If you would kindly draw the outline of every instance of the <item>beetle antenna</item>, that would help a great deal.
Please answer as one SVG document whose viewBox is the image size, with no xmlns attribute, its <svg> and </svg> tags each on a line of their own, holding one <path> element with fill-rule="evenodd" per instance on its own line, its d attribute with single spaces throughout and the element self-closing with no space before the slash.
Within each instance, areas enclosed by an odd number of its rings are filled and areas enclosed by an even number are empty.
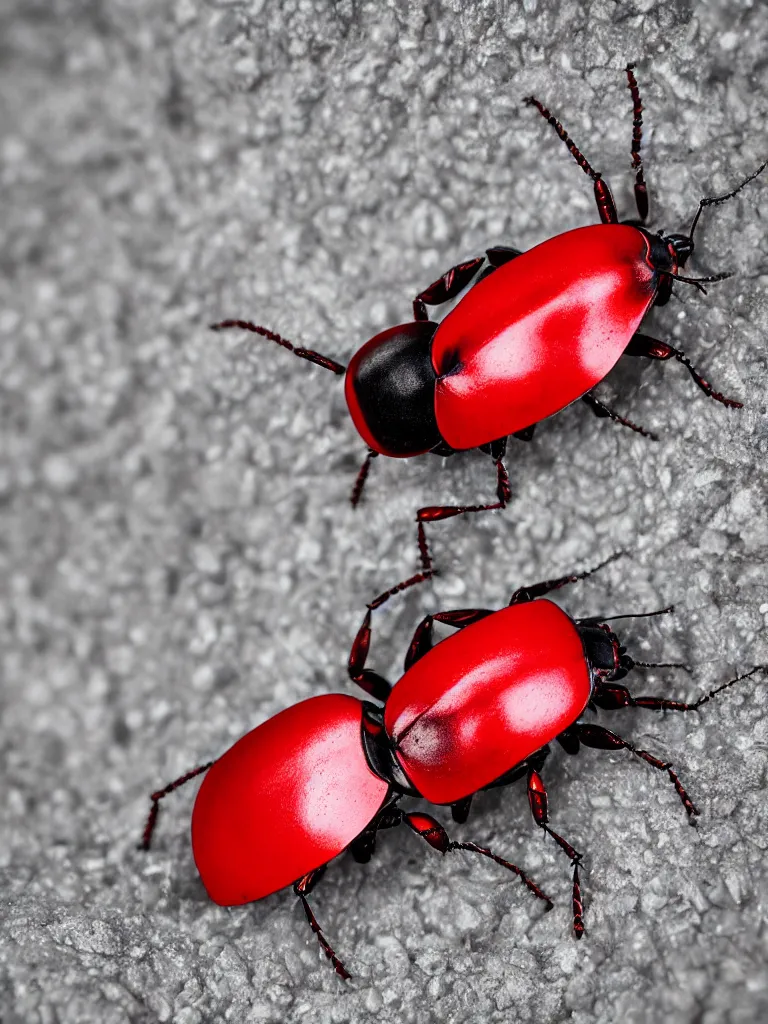
<svg viewBox="0 0 768 1024">
<path fill-rule="evenodd" d="M 673 613 L 675 609 L 674 604 L 661 609 L 643 613 L 632 613 L 597 619 L 596 617 L 592 617 L 594 621 L 607 622 L 623 619 L 651 617 Z"/>
<path fill-rule="evenodd" d="M 703 294 L 707 295 L 707 291 L 703 286 L 704 283 L 713 283 L 725 280 L 733 276 L 733 272 L 725 272 L 717 274 L 698 278 L 693 278 L 671 273 L 667 275 L 673 280 L 692 284 Z"/>
<path fill-rule="evenodd" d="M 229 319 L 209 325 L 211 330 L 218 331 L 231 328 L 237 328 L 255 333 L 270 340 L 287 349 L 297 356 L 329 370 L 338 375 L 343 375 L 347 371 L 343 365 L 330 358 L 315 351 L 295 346 L 289 341 L 277 333 L 248 321 L 236 319 Z"/>
<path fill-rule="evenodd" d="M 763 665 L 759 665 L 752 668 L 752 669 L 721 685 L 712 690 L 707 694 L 697 700 L 692 706 L 695 709 L 710 701 L 722 692 L 737 683 L 751 677 L 761 671 L 766 671 L 768 666 Z"/>
<path fill-rule="evenodd" d="M 757 177 L 768 165 L 768 161 L 764 161 L 756 171 L 741 182 L 736 188 L 729 192 L 719 196 L 706 197 L 700 200 L 698 209 L 695 215 L 689 232 L 689 236 L 692 241 L 702 211 L 705 207 L 720 204 L 736 196 L 743 188 Z"/>
<path fill-rule="evenodd" d="M 689 674 L 693 673 L 691 667 L 684 663 L 651 663 L 643 661 L 638 661 L 632 658 L 632 667 L 651 668 L 677 668 L 685 671 Z"/>
</svg>

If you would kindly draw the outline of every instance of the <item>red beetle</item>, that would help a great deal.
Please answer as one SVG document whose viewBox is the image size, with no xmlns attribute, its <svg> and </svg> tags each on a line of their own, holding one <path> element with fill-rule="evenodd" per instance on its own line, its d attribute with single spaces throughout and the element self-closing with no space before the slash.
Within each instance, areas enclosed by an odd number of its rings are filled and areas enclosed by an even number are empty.
<svg viewBox="0 0 768 1024">
<path fill-rule="evenodd" d="M 525 252 L 505 247 L 489 248 L 484 256 L 457 264 L 415 298 L 414 320 L 379 333 L 355 354 L 347 367 L 314 351 L 296 347 L 276 333 L 247 321 L 228 319 L 211 326 L 216 330 L 235 327 L 255 332 L 336 373 L 346 375 L 345 395 L 354 424 L 370 450 L 352 491 L 352 505 L 359 501 L 372 458 L 379 454 L 399 458 L 428 453 L 446 455 L 477 447 L 493 456 L 497 471 L 497 501 L 484 506 L 428 506 L 417 511 L 419 546 L 424 574 L 432 571 L 424 524 L 462 514 L 504 508 L 512 493 L 503 459 L 509 434 L 528 441 L 537 423 L 581 398 L 594 412 L 648 436 L 654 436 L 608 408 L 591 392 L 623 355 L 682 362 L 704 393 L 729 407 L 742 405 L 721 395 L 695 370 L 683 352 L 638 331 L 649 308 L 667 303 L 675 281 L 690 283 L 704 291 L 703 282 L 723 280 L 729 274 L 693 279 L 679 274 L 694 250 L 694 233 L 703 208 L 731 198 L 764 169 L 765 164 L 726 195 L 702 198 L 688 234 L 653 234 L 643 226 L 649 210 L 641 157 L 642 105 L 631 63 L 626 70 L 634 114 L 631 152 L 639 221 L 620 224 L 609 186 L 583 156 L 557 120 L 535 97 L 526 98 L 550 123 L 584 171 L 592 178 L 601 224 L 563 233 Z M 472 288 L 439 324 L 428 319 L 427 309 L 455 298 L 474 280 Z"/>
<path fill-rule="evenodd" d="M 518 589 L 506 609 L 449 611 L 427 616 L 419 625 L 409 646 L 404 674 L 394 687 L 366 665 L 371 637 L 371 604 L 354 642 L 348 662 L 349 676 L 384 707 L 339 694 L 313 697 L 283 711 L 245 735 L 218 760 L 200 766 L 155 793 L 140 847 L 148 850 L 162 798 L 206 770 L 192 815 L 192 843 L 196 865 L 210 897 L 221 905 L 237 905 L 260 899 L 291 884 L 327 957 L 342 977 L 350 976 L 321 931 L 306 898 L 328 863 L 347 848 L 362 863 L 373 855 L 377 831 L 404 823 L 440 852 L 461 849 L 478 853 L 514 872 L 534 895 L 552 906 L 548 897 L 521 869 L 476 843 L 451 841 L 442 825 L 428 813 L 402 811 L 397 803 L 405 795 L 451 806 L 454 821 L 465 822 L 474 793 L 527 777 L 529 802 L 535 821 L 568 856 L 573 867 L 573 929 L 578 938 L 584 931 L 579 872 L 581 853 L 548 825 L 547 793 L 540 773 L 552 740 L 574 755 L 582 744 L 603 749 L 627 749 L 653 767 L 667 773 L 690 816 L 698 813 L 672 766 L 604 728 L 581 721 L 585 709 L 635 707 L 684 711 L 696 709 L 737 680 L 732 680 L 690 704 L 654 696 L 633 697 L 619 681 L 637 664 L 627 653 L 604 618 L 573 619 L 542 595 L 590 574 L 585 572 Z M 436 620 L 461 631 L 433 647 L 432 628 Z"/>
</svg>

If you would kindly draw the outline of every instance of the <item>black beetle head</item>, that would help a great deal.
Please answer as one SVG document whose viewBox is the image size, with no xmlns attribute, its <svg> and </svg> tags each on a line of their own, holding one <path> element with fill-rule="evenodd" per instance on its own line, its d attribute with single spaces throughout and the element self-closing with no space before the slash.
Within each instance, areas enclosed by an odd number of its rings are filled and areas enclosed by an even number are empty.
<svg viewBox="0 0 768 1024">
<path fill-rule="evenodd" d="M 692 237 L 687 235 L 674 233 L 666 236 L 663 240 L 674 252 L 678 266 L 683 267 L 694 251 L 694 242 Z"/>
</svg>

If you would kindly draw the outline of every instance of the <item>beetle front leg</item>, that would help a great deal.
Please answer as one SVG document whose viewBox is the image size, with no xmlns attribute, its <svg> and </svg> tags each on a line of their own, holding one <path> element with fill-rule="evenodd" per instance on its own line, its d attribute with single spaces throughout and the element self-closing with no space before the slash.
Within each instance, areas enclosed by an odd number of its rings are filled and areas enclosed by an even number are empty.
<svg viewBox="0 0 768 1024">
<path fill-rule="evenodd" d="M 698 710 L 706 703 L 715 698 L 722 692 L 735 684 L 751 677 L 761 671 L 765 671 L 765 666 L 757 666 L 752 669 L 718 686 L 693 702 L 683 702 L 653 695 L 633 696 L 626 687 L 607 681 L 598 684 L 592 699 L 597 706 L 604 710 L 616 710 L 626 707 L 635 707 L 662 711 L 667 710 L 685 712 Z M 688 666 L 678 663 L 657 663 L 652 667 L 675 667 L 690 670 Z M 650 663 L 633 662 L 634 665 L 646 666 Z"/>
<path fill-rule="evenodd" d="M 310 872 L 293 884 L 294 891 L 300 899 L 308 922 L 326 956 L 330 961 L 337 974 L 345 980 L 349 979 L 351 976 L 325 937 L 306 898 L 313 889 L 325 870 L 325 866 Z"/>
<path fill-rule="evenodd" d="M 425 321 L 429 319 L 426 307 L 439 305 L 456 297 L 470 282 L 480 266 L 484 261 L 485 257 L 477 257 L 471 260 L 458 264 L 450 269 L 428 287 L 418 294 L 413 303 L 414 319 L 418 321 Z"/>
<path fill-rule="evenodd" d="M 463 514 L 504 509 L 511 498 L 511 487 L 508 473 L 501 457 L 495 460 L 497 474 L 497 502 L 485 505 L 463 506 L 431 506 L 422 508 L 417 511 L 417 541 L 424 573 L 433 572 L 433 565 L 426 538 L 425 523 L 434 522 Z"/>
<path fill-rule="evenodd" d="M 624 355 L 660 360 L 666 360 L 673 358 L 686 367 L 699 388 L 709 397 L 730 408 L 742 408 L 744 403 L 725 397 L 722 393 L 715 391 L 711 384 L 695 369 L 686 355 L 680 350 L 676 349 L 667 343 L 639 333 L 633 336 L 624 351 Z"/>
<path fill-rule="evenodd" d="M 577 582 L 587 578 L 623 555 L 623 552 L 616 552 L 592 569 L 576 574 L 567 575 L 519 588 L 514 592 L 508 604 L 513 605 L 529 602 L 541 597 L 552 591 L 560 588 L 568 584 Z"/>
<path fill-rule="evenodd" d="M 583 910 L 579 872 L 579 866 L 582 860 L 582 854 L 575 850 L 573 846 L 548 826 L 548 802 L 546 790 L 544 783 L 538 771 L 531 767 L 528 777 L 528 792 L 529 804 L 536 824 L 552 837 L 569 858 L 573 869 L 572 898 L 573 922 L 573 928 L 576 938 L 580 939 L 584 933 Z"/>
</svg>

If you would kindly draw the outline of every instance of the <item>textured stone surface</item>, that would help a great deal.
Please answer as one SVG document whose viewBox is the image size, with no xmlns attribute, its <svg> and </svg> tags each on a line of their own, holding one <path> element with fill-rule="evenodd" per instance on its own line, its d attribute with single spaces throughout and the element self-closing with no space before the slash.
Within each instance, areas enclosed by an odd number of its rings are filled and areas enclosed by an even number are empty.
<svg viewBox="0 0 768 1024">
<path fill-rule="evenodd" d="M 551 104 L 631 212 L 630 103 L 621 68 L 636 58 L 647 111 L 646 163 L 656 227 L 685 229 L 700 195 L 728 188 L 766 156 L 768 11 L 758 2 L 368 2 L 9 0 L 0 16 L 0 337 L 2 429 L 0 551 L 2 695 L 0 1014 L 6 1024 L 242 1021 L 725 1022 L 748 1024 L 766 1017 L 766 682 L 754 681 L 693 716 L 614 713 L 602 721 L 677 765 L 703 815 L 694 829 L 664 777 L 624 754 L 553 755 L 546 769 L 553 825 L 586 853 L 587 936 L 579 945 L 570 937 L 567 860 L 532 826 L 522 786 L 480 797 L 466 826 L 453 830 L 522 863 L 558 901 L 550 915 L 499 870 L 463 853 L 442 860 L 404 830 L 387 833 L 368 868 L 341 857 L 313 896 L 320 921 L 355 976 L 345 987 L 327 967 L 290 892 L 230 912 L 209 904 L 193 867 L 187 829 L 193 791 L 168 799 L 151 856 L 134 850 L 154 787 L 224 750 L 239 734 L 292 701 L 331 690 L 351 691 L 343 665 L 366 599 L 414 569 L 413 509 L 440 500 L 489 500 L 492 468 L 481 455 L 375 464 L 364 509 L 354 515 L 345 501 L 363 450 L 347 418 L 339 382 L 262 340 L 210 334 L 205 323 L 224 315 L 249 316 L 344 360 L 375 330 L 407 317 L 412 296 L 455 261 L 497 242 L 525 247 L 595 217 L 588 183 L 546 126 L 520 99 L 532 91 Z M 624 624 L 628 647 L 646 660 L 688 658 L 697 669 L 634 681 L 635 690 L 690 695 L 768 658 L 766 639 L 766 246 L 764 180 L 703 219 L 696 272 L 736 271 L 705 298 L 688 288 L 650 318 L 651 331 L 684 347 L 720 388 L 746 401 L 737 414 L 703 398 L 680 366 L 631 363 L 616 370 L 598 393 L 662 437 L 657 446 L 572 407 L 510 453 L 515 497 L 507 513 L 439 524 L 431 532 L 443 576 L 377 615 L 373 664 L 394 674 L 417 617 L 440 606 L 499 605 L 516 585 L 592 564 L 620 547 L 630 555 L 561 595 L 573 614 L 647 609 L 675 601 L 676 617 Z"/>
</svg>

